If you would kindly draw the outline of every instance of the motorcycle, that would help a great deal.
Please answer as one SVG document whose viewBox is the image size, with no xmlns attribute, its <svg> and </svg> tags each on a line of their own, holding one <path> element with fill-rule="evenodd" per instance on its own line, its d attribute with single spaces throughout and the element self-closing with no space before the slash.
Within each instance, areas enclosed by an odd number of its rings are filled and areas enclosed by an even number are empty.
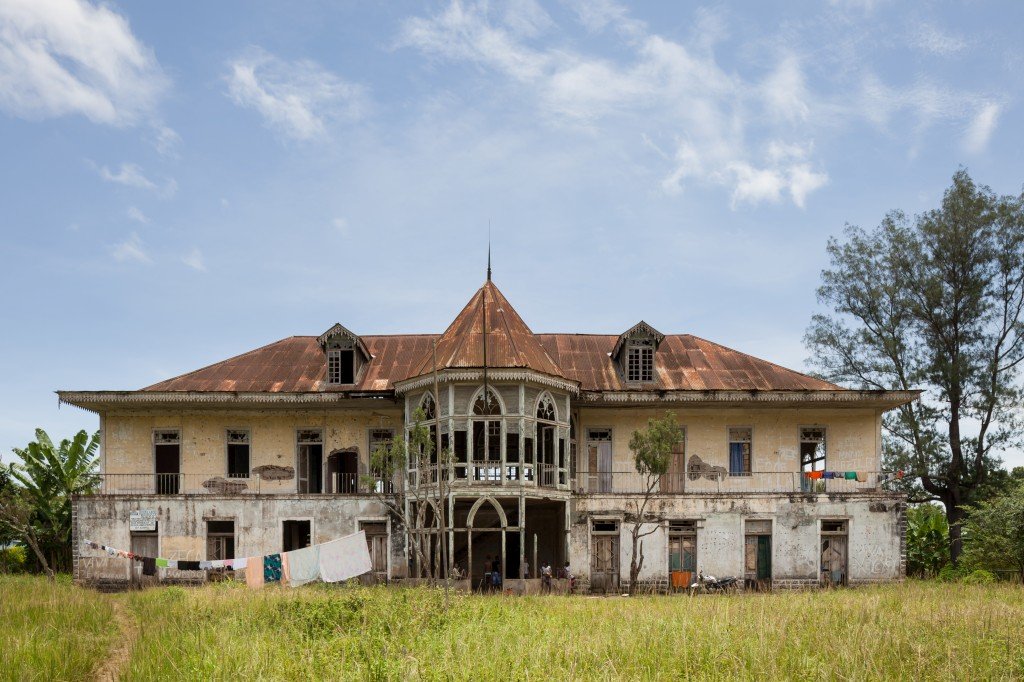
<svg viewBox="0 0 1024 682">
<path fill-rule="evenodd" d="M 719 578 L 709 575 L 705 576 L 702 570 L 699 571 L 696 579 L 690 586 L 691 593 L 732 592 L 738 591 L 739 587 L 739 579 L 733 576 Z"/>
</svg>

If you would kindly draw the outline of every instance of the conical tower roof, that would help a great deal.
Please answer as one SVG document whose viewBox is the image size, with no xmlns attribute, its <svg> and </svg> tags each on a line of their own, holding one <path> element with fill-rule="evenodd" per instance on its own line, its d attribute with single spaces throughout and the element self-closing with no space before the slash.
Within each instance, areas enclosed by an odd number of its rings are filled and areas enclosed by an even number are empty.
<svg viewBox="0 0 1024 682">
<path fill-rule="evenodd" d="M 438 340 L 437 345 L 437 369 L 458 368 L 484 368 L 484 334 L 486 313 L 486 367 L 491 368 L 525 368 L 564 379 L 564 374 L 499 289 L 489 279 L 474 295 Z M 427 374 L 433 371 L 433 353 L 429 351 L 410 373 L 410 378 Z"/>
</svg>

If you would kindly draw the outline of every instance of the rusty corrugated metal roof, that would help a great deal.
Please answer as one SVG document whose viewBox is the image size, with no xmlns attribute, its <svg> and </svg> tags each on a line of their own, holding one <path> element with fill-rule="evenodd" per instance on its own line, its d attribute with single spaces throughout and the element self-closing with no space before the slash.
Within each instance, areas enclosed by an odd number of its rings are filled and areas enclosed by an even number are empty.
<svg viewBox="0 0 1024 682">
<path fill-rule="evenodd" d="M 835 385 L 691 335 L 667 335 L 655 355 L 657 382 L 648 388 L 661 390 L 843 390 Z M 294 336 L 192 372 L 146 387 L 146 391 L 304 392 L 325 390 L 326 363 L 323 351 L 314 336 Z M 560 376 L 580 382 L 582 390 L 613 391 L 627 390 L 609 355 L 619 336 L 582 334 L 539 334 L 534 337 L 561 370 Z M 359 391 L 388 391 L 398 381 L 420 375 L 425 357 L 430 357 L 432 340 L 438 335 L 362 336 L 373 357 L 358 385 L 344 389 Z"/>
<path fill-rule="evenodd" d="M 397 382 L 433 371 L 432 342 L 437 339 L 437 368 L 483 368 L 483 338 L 484 304 L 486 300 L 488 368 L 527 368 L 580 383 L 582 390 L 597 391 L 637 390 L 636 386 L 626 386 L 610 355 L 621 336 L 585 334 L 534 334 L 496 286 L 489 280 L 475 294 L 442 335 L 422 334 L 360 337 L 372 358 L 355 386 L 334 387 L 326 384 L 326 358 L 316 336 L 293 336 L 203 368 L 147 387 L 143 391 L 253 392 L 294 393 L 322 391 L 391 391 Z M 641 388 L 647 390 L 845 390 L 835 385 L 691 335 L 666 335 L 654 355 L 656 381 Z"/>
<path fill-rule="evenodd" d="M 666 335 L 654 356 L 656 381 L 646 388 L 662 390 L 844 390 L 836 385 L 691 335 Z M 617 370 L 611 354 L 620 336 L 583 334 L 538 334 L 537 338 L 564 371 L 567 378 L 580 382 L 582 390 L 635 390 L 634 386 L 627 387 Z"/>
<path fill-rule="evenodd" d="M 487 366 L 494 368 L 528 368 L 551 376 L 564 377 L 563 371 L 538 341 L 536 337 L 498 288 L 489 279 L 474 295 L 439 339 L 437 346 L 437 368 L 480 368 L 484 366 L 484 312 L 486 308 L 487 345 Z M 429 351 L 413 370 L 409 377 L 425 375 L 433 370 L 433 356 Z"/>
<path fill-rule="evenodd" d="M 293 336 L 183 375 L 146 387 L 144 391 L 228 391 L 251 392 L 305 392 L 326 390 L 326 361 L 324 353 L 315 336 Z M 373 357 L 358 384 L 344 389 L 351 391 L 386 391 L 393 389 L 393 382 L 407 377 L 413 364 L 430 351 L 432 342 L 437 335 L 416 335 L 366 336 L 360 337 Z"/>
</svg>

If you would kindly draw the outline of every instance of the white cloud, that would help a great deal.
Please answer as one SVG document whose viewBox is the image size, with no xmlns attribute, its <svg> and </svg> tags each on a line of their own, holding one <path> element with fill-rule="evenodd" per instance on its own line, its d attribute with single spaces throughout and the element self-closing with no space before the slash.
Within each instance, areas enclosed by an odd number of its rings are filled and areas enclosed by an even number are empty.
<svg viewBox="0 0 1024 682">
<path fill-rule="evenodd" d="M 111 247 L 111 251 L 113 258 L 119 262 L 135 262 L 147 264 L 152 262 L 145 249 L 141 239 L 137 233 L 132 232 L 127 239 Z"/>
<path fill-rule="evenodd" d="M 182 257 L 182 262 L 187 266 L 199 272 L 205 272 L 206 268 L 202 252 L 197 248 L 193 248 L 189 253 Z"/>
<path fill-rule="evenodd" d="M 787 55 L 762 85 L 762 89 L 769 111 L 781 119 L 792 122 L 799 122 L 808 120 L 810 112 L 808 101 L 810 97 L 806 85 L 804 75 L 797 57 L 793 55 Z"/>
<path fill-rule="evenodd" d="M 85 0 L 4 0 L 0 5 L 0 109 L 18 117 L 34 120 L 79 114 L 94 122 L 118 126 L 135 124 L 150 117 L 160 97 L 167 87 L 167 81 L 151 50 L 137 40 L 125 18 L 105 5 L 95 5 Z"/>
<path fill-rule="evenodd" d="M 966 41 L 959 37 L 945 32 L 930 23 L 923 23 L 918 26 L 917 30 L 911 38 L 911 44 L 918 49 L 929 54 L 941 56 L 948 56 L 962 52 L 967 46 Z"/>
<path fill-rule="evenodd" d="M 971 153 L 980 153 L 986 148 L 993 132 L 996 128 L 1001 111 L 1001 106 L 993 101 L 983 104 L 968 126 L 964 139 L 964 145 L 966 150 Z"/>
<path fill-rule="evenodd" d="M 327 124 L 332 120 L 355 120 L 362 116 L 367 108 L 366 97 L 362 86 L 347 83 L 312 60 L 284 61 L 259 48 L 254 48 L 245 55 L 229 63 L 228 94 L 237 105 L 259 111 L 267 126 L 290 138 L 304 140 L 324 136 Z"/>
<path fill-rule="evenodd" d="M 332 220 L 332 227 L 339 233 L 343 235 L 347 235 L 349 230 L 349 225 L 346 219 L 339 217 L 337 217 Z"/>
<path fill-rule="evenodd" d="M 126 213 L 129 218 L 141 224 L 149 224 L 150 220 L 141 210 L 134 206 L 132 206 L 127 209 Z"/>
<path fill-rule="evenodd" d="M 586 29 L 596 32 L 614 26 L 632 57 L 622 61 L 558 47 L 535 48 L 522 41 L 504 16 L 491 16 L 488 4 L 453 2 L 433 16 L 410 18 L 404 24 L 397 43 L 435 57 L 473 63 L 508 77 L 554 123 L 599 135 L 614 122 L 633 120 L 644 128 L 636 132 L 643 146 L 657 150 L 660 164 L 669 164 L 660 187 L 669 194 L 681 192 L 688 182 L 723 185 L 733 193 L 733 204 L 778 200 L 785 195 L 802 207 L 808 195 L 826 182 L 827 174 L 814 171 L 806 158 L 771 161 L 753 152 L 748 141 L 750 128 L 763 127 L 774 137 L 782 137 L 801 150 L 812 147 L 808 131 L 790 127 L 807 122 L 812 113 L 811 98 L 797 55 L 786 54 L 763 83 L 750 82 L 720 66 L 712 51 L 715 37 L 696 36 L 690 45 L 650 33 L 645 23 L 631 19 L 626 9 L 612 2 L 570 2 Z M 720 15 L 702 12 L 698 18 L 716 37 L 727 33 Z M 668 161 L 651 138 L 674 137 L 674 152 Z"/>
<path fill-rule="evenodd" d="M 176 131 L 164 125 L 158 125 L 155 130 L 153 141 L 153 145 L 160 154 L 167 157 L 176 158 L 178 148 L 181 143 L 181 137 Z"/>
<path fill-rule="evenodd" d="M 130 187 L 150 190 L 164 197 L 173 196 L 177 190 L 177 182 L 173 179 L 167 179 L 163 184 L 158 184 L 145 175 L 141 167 L 133 163 L 125 162 L 116 170 L 112 170 L 106 166 L 99 167 L 98 172 L 103 180 Z"/>
<path fill-rule="evenodd" d="M 828 183 L 827 173 L 812 170 L 811 166 L 806 160 L 809 151 L 797 146 L 778 142 L 771 142 L 764 155 L 766 161 L 762 167 L 755 167 L 745 163 L 737 163 L 730 165 L 729 169 L 734 175 L 735 186 L 732 196 L 733 207 L 743 203 L 757 204 L 763 201 L 775 203 L 780 201 L 784 192 L 788 192 L 791 199 L 797 207 L 804 208 L 808 194 Z"/>
</svg>

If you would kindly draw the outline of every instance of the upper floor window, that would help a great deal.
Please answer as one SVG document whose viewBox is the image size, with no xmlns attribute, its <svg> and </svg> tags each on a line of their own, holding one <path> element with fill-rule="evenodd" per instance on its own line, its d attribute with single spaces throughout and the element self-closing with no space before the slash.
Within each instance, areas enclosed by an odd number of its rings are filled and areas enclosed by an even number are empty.
<svg viewBox="0 0 1024 682">
<path fill-rule="evenodd" d="M 227 434 L 227 477 L 240 477 L 244 478 L 250 476 L 250 436 L 249 431 L 228 429 Z"/>
<path fill-rule="evenodd" d="M 826 429 L 821 427 L 800 428 L 800 446 L 801 470 L 805 472 L 824 471 L 826 464 Z"/>
<path fill-rule="evenodd" d="M 729 429 L 729 472 L 731 476 L 751 475 L 752 447 L 752 429 L 747 427 Z"/>
<path fill-rule="evenodd" d="M 350 349 L 327 349 L 327 356 L 328 363 L 327 378 L 329 384 L 351 384 L 355 382 L 354 369 L 354 350 Z"/>
<path fill-rule="evenodd" d="M 545 393 L 538 403 L 536 414 L 536 418 L 540 420 L 555 422 L 557 417 L 553 399 L 550 394 Z"/>
<path fill-rule="evenodd" d="M 650 341 L 633 341 L 627 347 L 626 377 L 628 382 L 653 382 L 653 368 L 654 344 Z"/>
<path fill-rule="evenodd" d="M 496 395 L 492 389 L 487 389 L 485 398 L 485 392 L 481 392 L 474 401 L 473 410 L 473 415 L 498 415 L 502 414 L 501 406 Z"/>
<path fill-rule="evenodd" d="M 436 404 L 432 394 L 428 392 L 424 396 L 420 404 L 420 408 L 423 412 L 424 416 L 424 420 L 431 421 L 436 419 Z"/>
</svg>

